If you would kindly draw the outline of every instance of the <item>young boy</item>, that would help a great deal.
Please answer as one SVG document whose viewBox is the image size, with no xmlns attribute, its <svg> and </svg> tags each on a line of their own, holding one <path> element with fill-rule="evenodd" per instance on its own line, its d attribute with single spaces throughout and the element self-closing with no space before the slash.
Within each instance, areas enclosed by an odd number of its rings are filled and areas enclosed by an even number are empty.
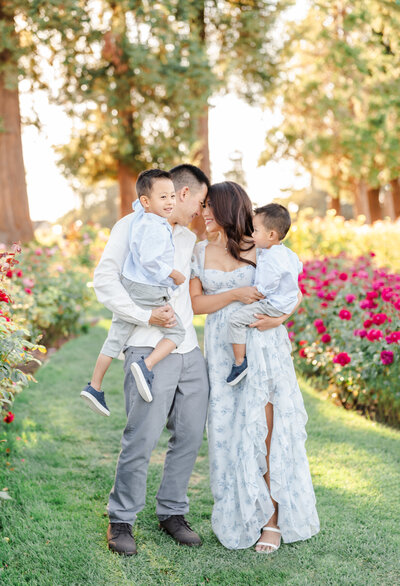
<svg viewBox="0 0 400 586">
<path fill-rule="evenodd" d="M 290 215 L 286 208 L 279 204 L 272 203 L 255 210 L 255 215 L 253 220 L 254 230 L 252 236 L 256 246 L 260 251 L 257 262 L 254 285 L 266 298 L 257 302 L 244 306 L 231 315 L 228 327 L 228 341 L 232 343 L 235 360 L 227 380 L 229 386 L 234 386 L 246 375 L 248 368 L 246 353 L 246 338 L 247 326 L 254 322 L 254 313 L 261 313 L 274 317 L 291 313 L 298 302 L 298 276 L 302 271 L 302 264 L 295 253 L 281 243 L 289 230 L 291 223 Z"/>
<path fill-rule="evenodd" d="M 175 205 L 175 189 L 169 173 L 158 169 L 151 169 L 140 173 L 136 185 L 138 199 L 133 206 L 134 212 L 130 226 L 130 251 L 123 268 L 121 281 L 133 301 L 144 309 L 151 309 L 167 304 L 170 298 L 169 288 L 175 289 L 185 281 L 184 275 L 173 268 L 174 258 L 174 247 L 172 239 L 172 229 L 166 218 L 170 216 Z M 97 359 L 91 382 L 84 388 L 80 395 L 94 411 L 106 416 L 110 414 L 101 388 L 102 380 L 111 363 L 112 359 L 118 357 L 135 326 L 118 318 L 114 318 L 111 325 L 108 336 Z M 132 364 L 131 368 L 139 393 L 146 402 L 152 402 L 151 388 L 154 377 L 152 370 L 154 366 L 173 351 L 185 338 L 185 330 L 179 318 L 176 314 L 176 325 L 169 328 L 159 328 L 165 334 L 148 357 Z"/>
</svg>

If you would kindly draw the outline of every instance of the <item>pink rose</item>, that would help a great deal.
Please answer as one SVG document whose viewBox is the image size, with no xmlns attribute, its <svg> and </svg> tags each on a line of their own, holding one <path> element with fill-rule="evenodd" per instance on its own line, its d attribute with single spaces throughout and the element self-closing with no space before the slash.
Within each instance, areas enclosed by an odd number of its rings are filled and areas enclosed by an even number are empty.
<svg viewBox="0 0 400 586">
<path fill-rule="evenodd" d="M 349 294 L 345 296 L 345 298 L 346 302 L 350 304 L 351 302 L 352 304 L 355 299 L 356 299 L 356 295 L 352 294 Z"/>
<path fill-rule="evenodd" d="M 322 335 L 321 340 L 322 343 L 329 343 L 331 340 L 331 336 L 327 333 L 326 333 Z"/>
<path fill-rule="evenodd" d="M 316 328 L 323 326 L 324 326 L 323 320 L 321 319 L 316 319 L 313 323 Z"/>
<path fill-rule="evenodd" d="M 375 341 L 379 339 L 383 338 L 383 334 L 381 330 L 372 329 L 367 332 L 367 336 L 366 336 L 369 341 Z"/>
</svg>

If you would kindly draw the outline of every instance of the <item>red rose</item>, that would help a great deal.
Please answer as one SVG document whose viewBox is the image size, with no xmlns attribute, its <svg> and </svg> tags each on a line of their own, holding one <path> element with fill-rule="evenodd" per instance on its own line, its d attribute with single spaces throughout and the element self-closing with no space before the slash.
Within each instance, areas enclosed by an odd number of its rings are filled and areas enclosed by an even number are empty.
<svg viewBox="0 0 400 586">
<path fill-rule="evenodd" d="M 388 351 L 384 350 L 380 353 L 380 356 L 382 364 L 387 365 L 392 364 L 394 359 L 394 355 L 392 351 Z"/>
<path fill-rule="evenodd" d="M 380 314 L 376 314 L 372 316 L 372 320 L 375 325 L 380 325 L 382 324 L 388 319 L 386 314 L 382 313 Z"/>
<path fill-rule="evenodd" d="M 31 293 L 32 295 L 32 290 L 29 288 L 25 288 L 25 292 L 30 295 Z"/>
<path fill-rule="evenodd" d="M 331 336 L 327 333 L 326 333 L 322 335 L 321 340 L 322 343 L 329 343 L 331 340 Z"/>
<path fill-rule="evenodd" d="M 351 358 L 346 352 L 342 352 L 334 356 L 333 361 L 333 362 L 342 365 L 340 366 L 344 366 L 347 364 L 351 362 Z"/>
<path fill-rule="evenodd" d="M 13 274 L 13 272 L 10 268 L 6 273 L 6 277 L 11 279 Z"/>
<path fill-rule="evenodd" d="M 323 320 L 321 319 L 316 319 L 313 323 L 316 328 L 323 326 L 324 326 Z"/>
<path fill-rule="evenodd" d="M 339 318 L 343 320 L 350 320 L 352 316 L 351 312 L 346 309 L 341 309 L 339 313 Z"/>
<path fill-rule="evenodd" d="M 369 328 L 372 324 L 373 323 L 371 319 L 366 319 L 363 324 L 365 328 Z"/>
<path fill-rule="evenodd" d="M 15 416 L 14 415 L 10 410 L 6 416 L 5 416 L 3 420 L 4 422 L 9 424 L 10 423 L 13 421 Z"/>
<path fill-rule="evenodd" d="M 23 276 L 23 274 L 22 270 L 18 270 L 16 273 L 16 276 L 19 278 Z"/>
<path fill-rule="evenodd" d="M 342 273 L 339 274 L 339 279 L 340 279 L 344 281 L 345 281 L 349 278 L 348 277 L 347 273 L 342 272 Z"/>
<path fill-rule="evenodd" d="M 307 356 L 307 355 L 304 348 L 301 348 L 299 351 L 299 355 L 304 358 L 308 357 Z"/>
</svg>

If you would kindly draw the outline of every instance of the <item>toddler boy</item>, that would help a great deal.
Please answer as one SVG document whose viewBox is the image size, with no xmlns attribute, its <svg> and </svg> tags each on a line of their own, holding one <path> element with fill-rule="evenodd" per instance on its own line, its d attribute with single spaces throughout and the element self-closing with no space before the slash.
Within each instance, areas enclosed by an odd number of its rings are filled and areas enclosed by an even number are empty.
<svg viewBox="0 0 400 586">
<path fill-rule="evenodd" d="M 173 268 L 174 260 L 174 247 L 172 239 L 172 229 L 167 220 L 175 205 L 175 189 L 169 173 L 158 169 L 151 169 L 140 173 L 136 185 L 138 199 L 133 206 L 134 211 L 129 230 L 129 244 L 130 252 L 127 257 L 123 268 L 121 281 L 133 301 L 142 309 L 151 309 L 165 305 L 170 299 L 169 288 L 175 289 L 185 281 L 184 275 Z M 119 318 L 114 318 L 111 325 L 108 336 L 97 359 L 91 382 L 84 388 L 80 395 L 94 411 L 106 416 L 110 415 L 101 386 L 104 376 L 114 358 L 118 357 L 135 326 Z M 173 351 L 185 338 L 185 330 L 178 316 L 175 313 L 176 325 L 169 328 L 159 328 L 165 334 L 148 357 L 132 364 L 131 369 L 141 396 L 147 403 L 152 401 L 151 387 L 154 376 L 152 370 L 154 366 Z"/>
<path fill-rule="evenodd" d="M 266 298 L 245 306 L 231 315 L 228 327 L 228 341 L 232 343 L 235 360 L 227 380 L 229 386 L 234 386 L 247 375 L 248 366 L 246 354 L 246 338 L 247 326 L 254 322 L 254 313 L 262 313 L 275 318 L 292 312 L 297 303 L 299 290 L 298 283 L 298 276 L 302 271 L 303 266 L 295 253 L 281 243 L 289 230 L 291 223 L 290 214 L 284 206 L 275 203 L 271 203 L 255 210 L 255 215 L 253 221 L 254 229 L 252 236 L 257 248 L 261 249 L 257 259 L 254 285 Z"/>
</svg>

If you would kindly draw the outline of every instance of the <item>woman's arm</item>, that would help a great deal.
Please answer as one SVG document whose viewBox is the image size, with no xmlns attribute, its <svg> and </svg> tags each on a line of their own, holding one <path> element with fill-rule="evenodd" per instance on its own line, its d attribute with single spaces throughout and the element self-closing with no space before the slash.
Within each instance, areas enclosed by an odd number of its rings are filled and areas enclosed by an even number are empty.
<svg viewBox="0 0 400 586">
<path fill-rule="evenodd" d="M 189 288 L 193 310 L 194 314 L 208 314 L 213 313 L 225 307 L 236 300 L 246 304 L 250 304 L 263 298 L 263 295 L 254 287 L 243 287 L 234 289 L 221 293 L 210 295 L 204 295 L 200 279 L 196 277 L 190 280 Z"/>
<path fill-rule="evenodd" d="M 273 328 L 277 327 L 286 321 L 286 319 L 292 315 L 296 312 L 303 298 L 302 292 L 298 292 L 298 302 L 293 310 L 290 314 L 285 314 L 279 317 L 271 317 L 267 315 L 263 314 L 254 314 L 257 321 L 256 321 L 248 326 L 252 328 L 256 328 L 260 331 L 264 331 Z"/>
</svg>

